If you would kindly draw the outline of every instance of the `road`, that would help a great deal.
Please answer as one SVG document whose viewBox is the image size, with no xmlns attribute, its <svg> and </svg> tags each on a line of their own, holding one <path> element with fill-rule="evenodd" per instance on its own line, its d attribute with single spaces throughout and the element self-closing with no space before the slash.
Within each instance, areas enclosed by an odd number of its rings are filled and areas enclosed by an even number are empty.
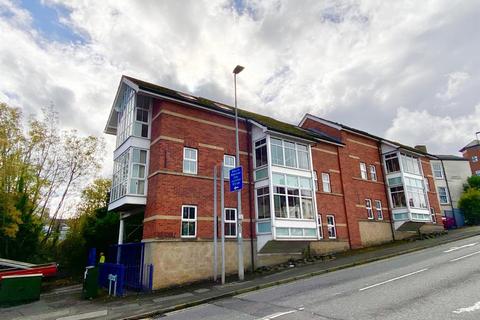
<svg viewBox="0 0 480 320">
<path fill-rule="evenodd" d="M 466 239 L 385 260 L 364 265 L 240 295 L 230 298 L 166 314 L 161 319 L 172 320 L 221 319 L 258 320 L 343 319 L 378 319 L 387 320 L 420 319 L 424 320 L 469 319 L 480 319 L 480 235 Z"/>
</svg>

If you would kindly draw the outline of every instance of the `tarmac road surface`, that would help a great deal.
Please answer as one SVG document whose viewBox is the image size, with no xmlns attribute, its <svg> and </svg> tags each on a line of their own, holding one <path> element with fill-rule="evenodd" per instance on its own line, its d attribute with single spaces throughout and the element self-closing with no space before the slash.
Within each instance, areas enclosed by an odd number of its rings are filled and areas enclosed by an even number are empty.
<svg viewBox="0 0 480 320">
<path fill-rule="evenodd" d="M 170 313 L 158 318 L 167 320 L 226 319 L 288 320 L 313 319 L 321 320 L 360 319 L 403 320 L 409 319 L 436 320 L 461 319 L 480 319 L 480 235 L 470 238 L 377 262 L 371 263 L 249 293 Z"/>
</svg>

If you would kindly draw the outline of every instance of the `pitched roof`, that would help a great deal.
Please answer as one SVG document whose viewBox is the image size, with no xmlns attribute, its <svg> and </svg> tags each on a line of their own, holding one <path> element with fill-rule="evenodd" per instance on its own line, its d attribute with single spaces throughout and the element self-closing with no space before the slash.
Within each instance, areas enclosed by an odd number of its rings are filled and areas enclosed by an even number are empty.
<svg viewBox="0 0 480 320">
<path fill-rule="evenodd" d="M 405 145 L 401 143 L 380 137 L 372 134 L 365 131 L 354 128 L 340 123 L 329 120 L 310 114 L 306 114 L 304 118 L 309 116 L 331 124 L 337 127 L 365 136 L 369 137 L 375 140 L 383 141 L 388 143 L 396 145 L 401 148 L 409 151 L 431 157 L 436 157 L 429 153 L 413 147 Z"/>
<path fill-rule="evenodd" d="M 469 161 L 468 159 L 463 157 L 452 155 L 436 155 L 436 157 L 440 160 L 446 160 L 463 161 Z"/>
<path fill-rule="evenodd" d="M 467 149 L 472 147 L 479 146 L 480 144 L 480 140 L 475 139 L 473 140 L 461 149 L 458 151 L 462 152 Z"/>
<path fill-rule="evenodd" d="M 238 116 L 244 119 L 251 120 L 275 132 L 281 133 L 298 137 L 309 140 L 317 141 L 320 140 L 337 144 L 343 144 L 341 141 L 320 132 L 314 132 L 289 123 L 283 122 L 267 116 L 242 109 L 238 109 Z M 208 109 L 227 114 L 234 115 L 235 111 L 234 107 L 205 98 L 177 91 L 128 76 L 123 75 L 123 78 L 127 79 L 135 84 L 142 90 L 172 98 L 204 107 Z"/>
</svg>

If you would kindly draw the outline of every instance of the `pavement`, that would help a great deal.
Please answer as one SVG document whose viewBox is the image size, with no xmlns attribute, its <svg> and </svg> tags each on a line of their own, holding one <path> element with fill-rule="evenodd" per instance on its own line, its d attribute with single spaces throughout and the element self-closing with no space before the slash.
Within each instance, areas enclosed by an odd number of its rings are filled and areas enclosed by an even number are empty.
<svg viewBox="0 0 480 320">
<path fill-rule="evenodd" d="M 355 271 L 364 268 L 368 270 L 370 265 L 381 266 L 382 272 L 389 272 L 388 264 L 392 260 L 397 260 L 397 265 L 404 266 L 422 262 L 423 257 L 415 255 L 424 251 L 430 251 L 425 249 L 443 245 L 480 235 L 480 226 L 451 230 L 448 234 L 436 238 L 407 242 L 403 241 L 380 246 L 351 251 L 336 255 L 335 259 L 323 261 L 317 261 L 271 273 L 261 274 L 246 274 L 246 281 L 238 282 L 228 278 L 225 285 L 216 284 L 210 281 L 147 294 L 132 294 L 122 298 L 102 297 L 91 301 L 80 299 L 80 286 L 57 289 L 48 293 L 42 294 L 39 301 L 24 305 L 0 309 L 0 319 L 49 319 L 70 320 L 93 319 L 137 319 L 154 318 L 167 315 L 169 317 L 179 316 L 181 320 L 182 313 L 192 309 L 177 311 L 183 309 L 203 304 L 202 308 L 207 308 L 214 303 L 221 303 L 239 295 L 248 294 L 256 290 L 274 287 L 273 292 L 282 287 L 300 283 L 312 283 L 311 287 L 314 291 L 316 279 L 332 275 L 333 283 L 342 283 L 341 277 L 337 279 L 336 275 L 347 274 L 352 281 L 364 278 L 364 273 Z M 266 308 L 265 304 L 251 310 L 258 310 L 259 314 L 267 313 L 277 307 Z M 235 318 L 232 313 L 224 314 L 220 313 L 218 319 Z M 369 304 L 385 298 L 383 294 L 377 297 L 373 297 Z M 295 311 L 287 314 L 296 317 L 302 316 L 302 312 Z M 258 315 L 245 314 L 250 316 L 244 319 L 258 319 Z M 290 308 L 286 311 L 274 311 L 279 313 L 295 310 Z M 264 319 L 273 319 L 284 315 L 277 316 Z M 194 317 L 188 317 L 184 319 L 194 319 Z M 406 254 L 400 258 L 396 256 Z M 351 319 L 346 317 L 337 319 Z M 300 292 L 306 291 L 303 287 Z M 333 272 L 346 269 L 340 272 Z M 215 319 L 215 315 L 210 318 Z"/>
<path fill-rule="evenodd" d="M 162 315 L 161 320 L 198 320 L 203 319 L 274 320 L 331 320 L 335 319 L 356 320 L 409 320 L 413 319 L 434 320 L 480 319 L 480 235 L 469 238 L 395 257 L 296 281 L 290 283 L 242 294 Z"/>
</svg>

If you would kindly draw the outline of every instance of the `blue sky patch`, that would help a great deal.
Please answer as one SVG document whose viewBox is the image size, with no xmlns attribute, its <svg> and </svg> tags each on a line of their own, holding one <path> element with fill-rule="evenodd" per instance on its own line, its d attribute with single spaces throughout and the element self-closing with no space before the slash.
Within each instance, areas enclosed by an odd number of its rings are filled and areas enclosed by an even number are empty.
<svg viewBox="0 0 480 320">
<path fill-rule="evenodd" d="M 22 7 L 30 12 L 33 19 L 33 27 L 47 39 L 52 41 L 63 42 L 84 42 L 84 39 L 80 35 L 76 33 L 66 25 L 62 24 L 60 21 L 60 17 L 66 17 L 69 15 L 69 11 L 65 7 L 59 6 L 52 6 L 43 4 L 38 0 L 21 0 L 20 2 Z"/>
</svg>

